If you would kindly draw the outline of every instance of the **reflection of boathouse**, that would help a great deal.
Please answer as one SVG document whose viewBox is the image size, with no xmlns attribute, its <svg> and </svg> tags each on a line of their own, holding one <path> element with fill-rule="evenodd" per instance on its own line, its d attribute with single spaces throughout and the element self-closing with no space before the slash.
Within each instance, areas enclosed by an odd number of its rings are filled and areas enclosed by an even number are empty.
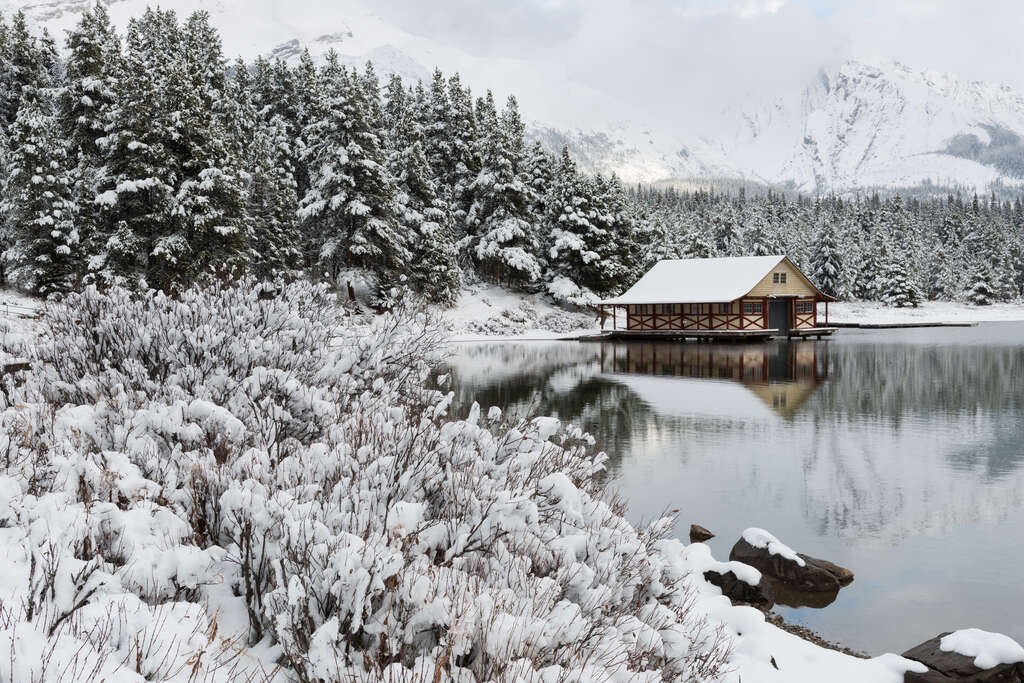
<svg viewBox="0 0 1024 683">
<path fill-rule="evenodd" d="M 828 302 L 834 299 L 820 291 L 787 256 L 769 256 L 671 260 L 660 261 L 624 294 L 600 302 L 603 322 L 611 324 L 606 336 L 625 338 L 765 339 L 775 336 L 798 337 L 831 335 L 836 329 L 828 327 Z M 824 311 L 819 312 L 820 302 L 824 302 Z"/>
<path fill-rule="evenodd" d="M 705 408 L 717 402 L 711 398 L 725 392 L 734 397 L 730 402 L 740 398 L 735 392 L 743 386 L 776 414 L 790 418 L 829 376 L 829 353 L 827 344 L 791 344 L 728 346 L 710 345 L 673 345 L 638 342 L 601 344 L 600 361 L 602 374 L 631 385 L 639 384 L 649 389 L 650 382 L 635 382 L 628 377 L 691 378 L 705 380 L 724 380 L 735 389 L 722 386 L 722 382 L 670 383 L 659 387 L 668 399 L 697 406 L 703 403 Z"/>
</svg>

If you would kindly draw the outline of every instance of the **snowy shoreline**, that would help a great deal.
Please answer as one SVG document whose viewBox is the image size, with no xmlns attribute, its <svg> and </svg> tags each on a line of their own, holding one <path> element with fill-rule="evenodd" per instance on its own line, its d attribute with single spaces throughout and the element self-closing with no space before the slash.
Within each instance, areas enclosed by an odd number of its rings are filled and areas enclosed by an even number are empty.
<svg viewBox="0 0 1024 683">
<path fill-rule="evenodd" d="M 552 341 L 565 340 L 570 341 L 582 336 L 598 334 L 602 331 L 593 315 L 583 312 L 570 312 L 557 306 L 547 296 L 516 294 L 494 286 L 479 286 L 464 292 L 455 308 L 441 313 L 448 321 L 450 343 Z M 954 302 L 927 301 L 916 308 L 895 308 L 875 302 L 852 301 L 829 303 L 828 323 L 849 324 L 962 323 L 1024 322 L 1024 302 L 1000 303 L 987 306 L 976 306 Z M 560 323 L 578 323 L 580 327 L 552 329 L 541 324 L 546 320 L 554 320 Z M 825 318 L 824 306 L 819 306 L 819 320 L 823 325 Z"/>
</svg>

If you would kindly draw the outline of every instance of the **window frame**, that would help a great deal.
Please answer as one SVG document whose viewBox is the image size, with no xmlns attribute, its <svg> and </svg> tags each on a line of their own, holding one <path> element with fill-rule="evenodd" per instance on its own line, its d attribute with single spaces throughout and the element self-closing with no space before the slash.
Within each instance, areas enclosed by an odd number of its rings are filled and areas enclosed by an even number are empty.
<svg viewBox="0 0 1024 683">
<path fill-rule="evenodd" d="M 733 313 L 733 305 L 730 301 L 730 303 L 718 303 L 718 309 L 717 314 L 722 315 L 728 315 Z"/>
<path fill-rule="evenodd" d="M 763 302 L 743 302 L 743 315 L 763 315 Z"/>
</svg>

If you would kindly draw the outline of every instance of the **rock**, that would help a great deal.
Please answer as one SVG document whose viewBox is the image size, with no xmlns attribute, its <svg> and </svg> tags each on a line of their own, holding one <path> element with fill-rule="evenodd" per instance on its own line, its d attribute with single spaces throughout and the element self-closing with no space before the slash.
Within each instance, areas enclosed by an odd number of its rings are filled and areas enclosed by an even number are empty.
<svg viewBox="0 0 1024 683">
<path fill-rule="evenodd" d="M 806 556 L 798 555 L 765 532 L 758 530 L 747 530 L 757 531 L 772 541 L 764 547 L 757 547 L 748 542 L 746 532 L 731 550 L 729 558 L 755 567 L 774 580 L 783 584 L 792 589 L 806 593 L 815 592 L 833 593 L 838 591 L 840 587 L 852 581 L 853 573 L 829 562 Z M 803 566 L 795 559 L 797 556 L 803 561 Z"/>
<path fill-rule="evenodd" d="M 690 541 L 691 543 L 702 542 L 709 540 L 715 536 L 714 534 L 704 527 L 696 524 L 691 524 L 689 535 Z"/>
<path fill-rule="evenodd" d="M 711 570 L 704 572 L 704 577 L 707 582 L 720 588 L 723 594 L 734 602 L 740 602 L 762 606 L 769 608 L 775 604 L 775 592 L 770 583 L 762 576 L 757 586 L 753 586 L 741 580 L 731 570 L 723 573 Z"/>
<path fill-rule="evenodd" d="M 1024 683 L 1024 661 L 1008 664 L 1000 664 L 988 669 L 981 669 L 974 665 L 974 658 L 950 651 L 940 650 L 940 640 L 949 633 L 944 633 L 903 653 L 904 657 L 924 664 L 929 670 L 925 673 L 906 672 L 903 683 Z"/>
<path fill-rule="evenodd" d="M 851 583 L 855 577 L 852 571 L 828 561 L 816 558 L 799 553 L 799 557 L 804 560 L 806 564 L 813 565 L 826 571 L 833 575 L 842 587 Z"/>
</svg>

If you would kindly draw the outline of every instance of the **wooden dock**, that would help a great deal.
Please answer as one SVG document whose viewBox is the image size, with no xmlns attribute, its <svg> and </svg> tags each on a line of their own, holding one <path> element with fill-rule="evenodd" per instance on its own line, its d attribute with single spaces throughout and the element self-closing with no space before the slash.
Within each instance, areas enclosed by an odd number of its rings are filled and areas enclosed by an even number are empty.
<svg viewBox="0 0 1024 683">
<path fill-rule="evenodd" d="M 612 341 L 619 340 L 642 341 L 682 341 L 693 340 L 701 342 L 708 341 L 758 342 L 786 336 L 792 338 L 823 337 L 832 335 L 838 331 L 836 327 L 820 327 L 818 328 L 792 329 L 787 336 L 778 329 L 713 330 L 606 330 L 600 334 L 577 337 L 577 341 Z"/>
</svg>

